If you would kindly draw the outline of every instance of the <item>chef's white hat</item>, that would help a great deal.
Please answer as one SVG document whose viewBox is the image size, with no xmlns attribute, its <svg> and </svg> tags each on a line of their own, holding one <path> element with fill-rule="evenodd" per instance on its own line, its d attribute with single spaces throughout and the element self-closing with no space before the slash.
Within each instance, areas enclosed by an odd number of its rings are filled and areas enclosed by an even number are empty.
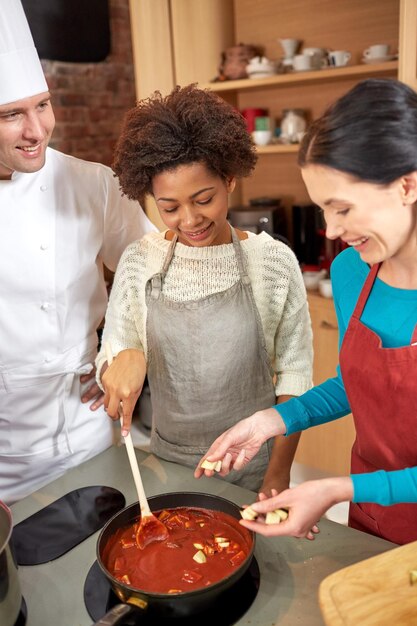
<svg viewBox="0 0 417 626">
<path fill-rule="evenodd" d="M 0 105 L 11 103 L 15 101 L 48 91 L 48 87 L 23 8 L 20 0 L 0 0 Z"/>
</svg>

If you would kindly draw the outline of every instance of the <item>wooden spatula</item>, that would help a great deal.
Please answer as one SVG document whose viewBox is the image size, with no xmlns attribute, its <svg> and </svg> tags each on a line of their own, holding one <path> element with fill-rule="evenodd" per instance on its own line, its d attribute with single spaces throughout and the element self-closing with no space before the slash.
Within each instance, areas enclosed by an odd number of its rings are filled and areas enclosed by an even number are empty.
<svg viewBox="0 0 417 626">
<path fill-rule="evenodd" d="M 162 541 L 168 538 L 168 530 L 164 524 L 151 512 L 145 493 L 133 444 L 130 432 L 124 438 L 127 452 L 138 496 L 141 514 L 140 522 L 136 534 L 136 542 L 139 548 L 143 549 L 150 543 L 156 541 Z M 105 345 L 105 350 L 108 366 L 113 362 L 113 355 L 109 341 Z M 120 405 L 119 412 L 121 425 L 123 426 L 123 419 L 122 408 Z"/>
</svg>

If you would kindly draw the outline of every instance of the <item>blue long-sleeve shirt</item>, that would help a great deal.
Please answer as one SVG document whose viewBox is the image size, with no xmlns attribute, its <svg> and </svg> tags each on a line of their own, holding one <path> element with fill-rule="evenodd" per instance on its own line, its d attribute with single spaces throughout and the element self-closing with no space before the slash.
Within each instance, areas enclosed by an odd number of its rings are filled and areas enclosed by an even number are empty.
<svg viewBox="0 0 417 626">
<path fill-rule="evenodd" d="M 417 320 L 417 290 L 408 290 L 391 287 L 377 278 L 362 314 L 361 322 L 378 334 L 384 347 L 397 347 L 409 345 Z M 275 407 L 282 417 L 287 429 L 287 435 L 339 418 L 351 412 L 340 370 L 338 366 L 334 377 L 315 387 L 301 396 Z M 401 470 L 388 472 L 382 470 L 370 473 L 351 475 L 354 488 L 353 502 L 372 502 L 384 505 L 389 505 L 404 502 L 417 502 L 417 466 Z M 360 293 L 369 272 L 369 266 L 361 260 L 359 254 L 353 249 L 347 249 L 336 257 L 331 268 L 332 288 L 339 329 L 339 349 Z"/>
</svg>

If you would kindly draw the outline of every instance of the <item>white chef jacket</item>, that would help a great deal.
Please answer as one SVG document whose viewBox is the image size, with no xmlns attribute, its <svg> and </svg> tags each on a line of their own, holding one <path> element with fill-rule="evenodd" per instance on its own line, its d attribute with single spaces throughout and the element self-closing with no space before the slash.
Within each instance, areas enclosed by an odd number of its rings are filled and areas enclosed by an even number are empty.
<svg viewBox="0 0 417 626">
<path fill-rule="evenodd" d="M 102 409 L 91 411 L 90 403 L 81 404 L 80 374 L 90 371 L 96 355 L 97 339 L 96 330 L 105 314 L 107 295 L 103 274 L 103 263 L 113 272 L 123 250 L 129 243 L 155 228 L 145 215 L 138 204 L 121 195 L 118 182 L 111 169 L 101 164 L 84 161 L 47 148 L 45 166 L 36 173 L 14 173 L 11 180 L 0 180 L 0 499 L 10 504 L 57 477 L 71 467 L 102 451 L 112 443 L 113 424 Z"/>
</svg>

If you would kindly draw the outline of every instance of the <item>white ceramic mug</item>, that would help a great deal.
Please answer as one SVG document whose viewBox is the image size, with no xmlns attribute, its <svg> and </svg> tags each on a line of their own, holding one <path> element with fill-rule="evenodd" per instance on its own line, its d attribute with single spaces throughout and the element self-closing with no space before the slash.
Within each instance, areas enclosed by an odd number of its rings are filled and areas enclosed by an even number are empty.
<svg viewBox="0 0 417 626">
<path fill-rule="evenodd" d="M 364 58 L 369 59 L 383 58 L 389 55 L 389 44 L 376 44 L 369 47 L 365 50 L 363 54 Z"/>
<path fill-rule="evenodd" d="M 305 70 L 309 70 L 313 68 L 313 56 L 306 54 L 300 54 L 294 56 L 292 63 L 294 70 L 301 71 Z"/>
<path fill-rule="evenodd" d="M 311 56 L 311 67 L 315 69 L 320 69 L 327 64 L 326 57 L 326 50 L 322 48 L 314 47 L 307 47 L 303 49 L 303 54 Z"/>
<path fill-rule="evenodd" d="M 329 62 L 330 66 L 343 66 L 347 64 L 351 58 L 351 53 L 347 51 L 341 50 L 335 50 L 337 51 L 332 51 L 328 53 Z"/>
</svg>

